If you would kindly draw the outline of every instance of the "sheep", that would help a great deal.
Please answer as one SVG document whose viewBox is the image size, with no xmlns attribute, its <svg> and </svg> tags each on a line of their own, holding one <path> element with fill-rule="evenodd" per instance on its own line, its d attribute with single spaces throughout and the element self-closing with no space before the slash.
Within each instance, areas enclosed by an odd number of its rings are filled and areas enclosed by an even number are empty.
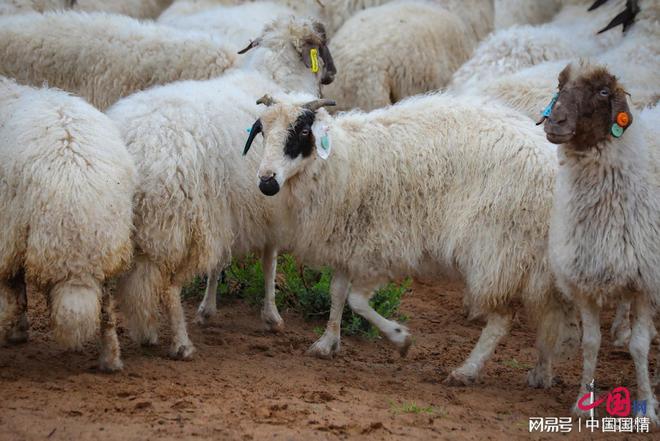
<svg viewBox="0 0 660 441">
<path fill-rule="evenodd" d="M 326 99 L 301 105 L 304 96 L 292 96 L 265 109 L 253 127 L 260 127 L 265 143 L 256 181 L 264 195 L 277 195 L 289 230 L 294 232 L 292 252 L 307 265 L 327 265 L 346 274 L 345 286 L 350 285 L 349 306 L 376 326 L 404 355 L 411 343 L 408 329 L 377 314 L 367 303 L 373 291 L 385 281 L 412 275 L 424 278 L 457 277 L 466 283 L 466 300 L 473 316 L 487 315 L 488 322 L 469 358 L 446 379 L 449 384 L 472 384 L 500 340 L 509 330 L 517 301 L 522 301 L 538 321 L 540 359 L 528 379 L 532 386 L 550 386 L 552 355 L 575 328 L 566 324 L 572 316 L 570 304 L 565 304 L 556 289 L 547 261 L 547 234 L 556 162 L 545 139 L 524 116 L 504 106 L 485 103 L 477 97 L 439 94 L 409 98 L 399 104 L 367 113 L 351 112 L 332 117 L 321 106 L 335 103 Z M 338 343 L 341 313 L 332 316 L 324 335 Z M 342 288 L 333 293 L 333 311 L 341 311 L 345 299 Z M 245 149 L 250 149 L 251 135 Z"/>
<path fill-rule="evenodd" d="M 87 12 L 104 12 L 121 14 L 140 19 L 153 19 L 159 16 L 172 2 L 172 0 L 115 0 L 111 1 L 103 0 L 74 0 L 74 9 Z"/>
<path fill-rule="evenodd" d="M 618 3 L 614 2 L 591 12 L 587 12 L 587 4 L 582 0 L 577 0 L 572 4 L 566 4 L 551 22 L 538 26 L 516 26 L 494 33 L 479 45 L 470 59 L 454 73 L 449 88 L 458 91 L 477 85 L 543 62 L 562 60 L 599 53 L 611 47 L 621 40 L 621 36 L 613 33 L 596 35 L 597 30 L 601 29 L 618 7 Z"/>
<path fill-rule="evenodd" d="M 109 372 L 122 368 L 110 295 L 105 282 L 126 268 L 132 256 L 132 197 L 136 182 L 136 169 L 116 128 L 108 118 L 81 99 L 53 89 L 35 89 L 19 85 L 12 80 L 0 76 L 0 226 L 0 315 L 0 341 L 21 342 L 27 340 L 26 283 L 48 295 L 55 338 L 67 348 L 78 350 L 102 328 L 100 368 Z"/>
<path fill-rule="evenodd" d="M 118 296 L 133 338 L 142 343 L 156 344 L 158 338 L 157 317 L 159 297 L 163 301 L 174 333 L 169 355 L 178 359 L 191 359 L 195 349 L 188 336 L 180 300 L 181 286 L 195 274 L 211 273 L 210 281 L 216 281 L 216 268 L 222 268 L 233 257 L 252 252 L 262 253 L 266 270 L 266 298 L 263 314 L 272 327 L 280 327 L 282 322 L 274 303 L 274 274 L 277 240 L 285 235 L 272 226 L 273 210 L 250 185 L 258 164 L 241 161 L 237 148 L 258 110 L 254 102 L 259 93 L 279 93 L 297 89 L 318 94 L 319 81 L 330 81 L 335 72 L 326 44 L 323 26 L 308 19 L 279 18 L 264 28 L 263 34 L 246 48 L 252 55 L 244 66 L 214 80 L 181 82 L 154 88 L 123 99 L 106 111 L 118 125 L 129 150 L 136 162 L 142 178 L 135 196 L 134 234 L 136 256 L 133 268 L 118 281 Z M 215 312 L 215 289 L 209 288 L 200 309 L 201 322 Z M 307 63 L 312 49 L 319 53 L 321 66 L 318 73 L 312 72 Z"/>
<path fill-rule="evenodd" d="M 173 0 L 116 0 L 111 2 L 103 0 L 0 0 L 0 15 L 21 13 L 31 11 L 43 12 L 50 11 L 68 9 L 73 9 L 90 12 L 106 12 L 122 14 L 138 18 L 156 18 Z"/>
<path fill-rule="evenodd" d="M 236 55 L 230 47 L 205 34 L 176 30 L 118 15 L 102 13 L 84 13 L 68 11 L 39 14 L 32 13 L 9 17 L 0 18 L 0 75 L 12 77 L 24 84 L 39 86 L 45 82 L 83 97 L 96 107 L 103 110 L 120 98 L 153 85 L 166 83 L 181 79 L 206 79 L 218 76 L 236 63 Z"/>
<path fill-rule="evenodd" d="M 293 10 L 275 2 L 264 1 L 262 2 L 248 3 L 236 6 L 220 6 L 203 10 L 197 13 L 178 16 L 171 15 L 158 19 L 159 23 L 185 30 L 195 30 L 209 32 L 222 39 L 225 43 L 234 45 L 238 49 L 246 44 L 249 38 L 259 33 L 265 25 L 276 17 L 294 15 Z"/>
<path fill-rule="evenodd" d="M 76 0 L 0 0 L 0 15 L 8 15 L 17 14 L 34 11 L 41 12 L 52 10 L 60 10 L 72 8 L 76 2 Z"/>
<path fill-rule="evenodd" d="M 274 0 L 274 2 L 291 10 L 298 16 L 312 16 L 325 25 L 327 35 L 330 39 L 347 19 L 359 11 L 393 1 L 394 0 Z M 232 5 L 247 6 L 246 2 L 242 4 L 239 0 L 176 0 L 170 7 L 161 14 L 159 21 L 168 22 L 175 21 L 188 15 L 201 14 L 215 8 L 219 5 L 227 6 Z M 256 3 L 274 3 L 261 1 Z M 459 0 L 442 0 L 446 2 Z"/>
<path fill-rule="evenodd" d="M 473 0 L 471 5 L 459 5 L 451 10 L 430 2 L 394 2 L 362 11 L 347 21 L 331 42 L 330 46 L 340 70 L 337 79 L 323 90 L 323 95 L 333 97 L 342 105 L 337 110 L 354 109 L 370 110 L 396 102 L 408 96 L 443 87 L 449 82 L 454 71 L 469 58 L 479 39 L 492 29 L 492 0 Z M 468 10 L 472 15 L 472 21 L 465 19 L 453 10 Z M 390 29 L 398 29 L 394 35 Z"/>
<path fill-rule="evenodd" d="M 244 2 L 241 0 L 175 0 L 169 7 L 162 12 L 158 18 L 158 21 L 166 22 L 173 21 L 188 15 L 192 15 L 219 6 L 224 6 L 239 5 Z"/>
<path fill-rule="evenodd" d="M 583 330 L 583 371 L 579 396 L 574 411 L 583 414 L 580 402 L 594 376 L 600 344 L 600 309 L 604 303 L 618 302 L 622 298 L 632 303 L 634 317 L 629 347 L 636 368 L 639 399 L 646 400 L 648 417 L 656 424 L 660 423 L 656 411 L 657 402 L 650 384 L 648 368 L 648 352 L 653 333 L 653 314 L 660 301 L 660 273 L 656 270 L 660 265 L 660 200 L 657 195 L 660 181 L 651 164 L 654 157 L 650 152 L 644 134 L 645 128 L 633 123 L 635 119 L 627 103 L 626 93 L 621 83 L 604 67 L 586 62 L 569 64 L 559 75 L 558 98 L 544 126 L 548 141 L 559 145 L 558 154 L 560 163 L 554 196 L 554 205 L 550 225 L 549 244 L 550 265 L 562 292 L 576 303 L 581 315 Z"/>
<path fill-rule="evenodd" d="M 554 15 L 558 12 L 562 4 L 562 0 L 548 0 L 540 1 L 518 0 L 495 0 L 495 14 L 494 25 L 495 29 L 500 30 L 516 25 L 523 25 L 527 24 L 534 25 L 538 25 L 550 21 Z"/>
<path fill-rule="evenodd" d="M 660 13 L 660 4 L 652 1 L 642 0 L 639 13 L 620 43 L 608 50 L 591 57 L 596 61 L 607 66 L 609 70 L 627 84 L 631 104 L 638 109 L 655 105 L 658 101 L 660 82 L 656 74 L 660 69 L 660 24 L 658 20 Z M 556 78 L 569 61 L 562 60 L 542 63 L 490 81 L 483 81 L 465 88 L 462 91 L 498 99 L 533 118 L 538 119 L 540 110 L 544 108 L 548 98 L 556 87 Z M 625 319 L 625 308 L 623 304 L 615 321 L 615 327 L 623 326 L 620 331 L 622 335 L 615 340 L 617 345 L 626 340 Z"/>
</svg>

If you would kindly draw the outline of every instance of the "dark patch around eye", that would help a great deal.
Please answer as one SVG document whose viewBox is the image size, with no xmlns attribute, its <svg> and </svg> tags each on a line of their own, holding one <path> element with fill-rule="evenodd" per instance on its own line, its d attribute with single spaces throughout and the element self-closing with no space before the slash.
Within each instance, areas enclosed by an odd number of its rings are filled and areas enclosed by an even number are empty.
<svg viewBox="0 0 660 441">
<path fill-rule="evenodd" d="M 315 119 L 315 113 L 309 110 L 304 110 L 297 118 L 293 125 L 290 126 L 283 153 L 293 159 L 302 154 L 303 157 L 308 157 L 313 151 L 315 140 L 311 130 Z M 302 132 L 306 128 L 309 132 L 308 136 L 303 136 Z"/>
</svg>

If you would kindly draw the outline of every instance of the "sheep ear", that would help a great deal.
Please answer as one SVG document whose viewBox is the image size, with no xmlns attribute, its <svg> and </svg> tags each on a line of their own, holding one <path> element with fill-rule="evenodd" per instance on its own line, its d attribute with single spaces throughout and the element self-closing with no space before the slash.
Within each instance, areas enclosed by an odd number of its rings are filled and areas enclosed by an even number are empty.
<svg viewBox="0 0 660 441">
<path fill-rule="evenodd" d="M 612 19 L 612 21 L 604 28 L 597 32 L 600 34 L 620 25 L 623 25 L 623 33 L 634 23 L 636 15 L 639 13 L 640 9 L 638 5 L 636 0 L 627 0 L 625 8 L 622 12 Z"/>
<path fill-rule="evenodd" d="M 249 135 L 248 139 L 244 148 L 243 155 L 244 156 L 247 154 L 257 134 L 262 133 L 262 129 L 263 129 L 260 119 L 257 119 L 253 125 L 251 129 L 249 129 Z"/>
<path fill-rule="evenodd" d="M 332 56 L 329 49 L 324 43 L 320 48 L 319 53 L 320 56 L 323 61 L 323 70 L 322 74 L 321 83 L 325 85 L 331 84 L 334 80 L 335 76 L 337 72 Z"/>
<path fill-rule="evenodd" d="M 239 51 L 238 50 L 238 54 L 243 54 L 252 49 L 259 46 L 261 43 L 261 38 L 256 38 L 258 39 L 253 40 L 243 49 Z"/>
<path fill-rule="evenodd" d="M 614 137 L 620 137 L 623 133 L 634 121 L 627 102 L 626 93 L 623 89 L 618 89 L 613 95 L 611 103 L 611 113 L 612 121 L 611 132 Z"/>
</svg>

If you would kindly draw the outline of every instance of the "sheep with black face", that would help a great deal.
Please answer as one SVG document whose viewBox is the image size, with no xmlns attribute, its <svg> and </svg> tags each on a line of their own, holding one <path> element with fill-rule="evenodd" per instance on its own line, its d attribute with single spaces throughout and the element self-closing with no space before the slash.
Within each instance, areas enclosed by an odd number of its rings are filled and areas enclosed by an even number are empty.
<svg viewBox="0 0 660 441">
<path fill-rule="evenodd" d="M 320 83 L 332 78 L 334 70 L 330 53 L 325 46 L 324 26 L 312 20 L 289 17 L 273 20 L 243 51 L 248 59 L 241 67 L 213 80 L 180 82 L 147 90 L 123 99 L 106 111 L 119 128 L 141 176 L 135 197 L 134 238 L 137 249 L 133 268 L 118 281 L 120 304 L 133 337 L 140 342 L 154 344 L 158 341 L 159 303 L 164 305 L 173 333 L 170 356 L 187 360 L 193 356 L 194 347 L 189 338 L 180 299 L 181 287 L 193 276 L 202 273 L 210 274 L 207 291 L 198 311 L 198 321 L 203 323 L 216 313 L 217 278 L 220 271 L 232 258 L 254 253 L 263 256 L 266 295 L 262 316 L 270 330 L 280 330 L 284 325 L 275 305 L 275 273 L 277 249 L 286 245 L 286 234 L 273 228 L 276 204 L 262 196 L 252 184 L 258 165 L 256 158 L 252 162 L 242 160 L 236 146 L 243 143 L 246 128 L 253 122 L 259 109 L 254 101 L 264 93 L 281 94 L 295 90 L 313 94 L 318 92 Z M 315 57 L 318 69 L 311 69 L 310 64 Z M 309 55 L 313 49 L 317 55 Z"/>
<path fill-rule="evenodd" d="M 657 424 L 656 400 L 649 380 L 648 353 L 653 334 L 653 313 L 660 301 L 660 216 L 659 184 L 653 170 L 654 164 L 645 139 L 645 128 L 637 122 L 634 126 L 624 87 L 605 68 L 582 62 L 568 65 L 559 76 L 559 90 L 555 104 L 544 126 L 548 141 L 560 145 L 558 152 L 560 163 L 555 192 L 555 201 L 550 230 L 550 261 L 560 289 L 576 302 L 581 314 L 583 329 L 583 369 L 580 394 L 574 411 L 581 412 L 579 400 L 587 391 L 587 385 L 594 377 L 601 337 L 599 317 L 601 306 L 607 302 L 631 301 L 634 318 L 629 347 L 636 369 L 639 400 L 647 400 L 647 417 Z"/>
<path fill-rule="evenodd" d="M 551 385 L 551 359 L 569 327 L 571 312 L 556 289 L 547 262 L 547 234 L 556 162 L 543 135 L 534 128 L 527 117 L 501 105 L 487 104 L 477 98 L 446 95 L 417 96 L 394 106 L 366 113 L 354 112 L 331 117 L 323 107 L 333 103 L 328 100 L 311 100 L 305 105 L 300 97 L 287 97 L 285 102 L 271 104 L 254 125 L 245 152 L 261 130 L 264 137 L 264 150 L 255 185 L 266 195 L 278 194 L 278 203 L 285 211 L 286 229 L 295 232 L 292 252 L 303 262 L 312 266 L 327 265 L 347 276 L 349 306 L 374 324 L 404 354 L 411 343 L 409 331 L 396 322 L 381 317 L 367 302 L 376 288 L 385 282 L 413 275 L 427 279 L 453 277 L 466 281 L 466 300 L 473 316 L 486 315 L 488 322 L 468 360 L 449 375 L 448 382 L 462 384 L 473 383 L 500 340 L 508 333 L 516 306 L 521 300 L 538 320 L 540 360 L 528 379 L 535 386 Z M 338 347 L 341 312 L 347 293 L 339 290 L 332 293 L 333 311 L 322 341 Z"/>
</svg>

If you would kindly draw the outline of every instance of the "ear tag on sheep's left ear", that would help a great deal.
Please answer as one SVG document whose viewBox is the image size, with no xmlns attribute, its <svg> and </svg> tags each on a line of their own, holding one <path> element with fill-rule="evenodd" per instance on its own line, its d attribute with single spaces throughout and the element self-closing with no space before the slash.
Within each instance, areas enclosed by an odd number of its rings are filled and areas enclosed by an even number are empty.
<svg viewBox="0 0 660 441">
<path fill-rule="evenodd" d="M 545 107 L 543 111 L 541 111 L 541 118 L 536 124 L 537 126 L 541 124 L 548 118 L 549 118 L 556 103 L 558 99 L 559 95 L 558 91 L 552 98 L 549 104 Z"/>
<path fill-rule="evenodd" d="M 555 93 L 550 102 L 546 107 L 541 113 L 541 116 L 545 117 L 549 117 L 558 99 L 559 93 Z"/>
<path fill-rule="evenodd" d="M 312 73 L 317 73 L 319 70 L 318 53 L 318 49 L 314 48 L 313 48 L 311 49 L 310 50 L 310 54 L 311 66 L 310 68 Z"/>
<path fill-rule="evenodd" d="M 315 124 L 312 128 L 315 140 L 315 144 L 317 153 L 320 158 L 326 160 L 329 156 L 332 148 L 330 137 L 328 132 L 329 130 L 328 126 L 324 124 Z"/>
<path fill-rule="evenodd" d="M 616 123 L 614 123 L 611 127 L 611 132 L 613 136 L 617 138 L 621 137 L 624 131 L 624 130 L 621 126 Z"/>
<path fill-rule="evenodd" d="M 621 137 L 627 127 L 630 123 L 630 118 L 627 112 L 619 112 L 616 117 L 616 122 L 612 124 L 611 128 L 611 132 L 613 136 L 617 138 Z"/>
</svg>

